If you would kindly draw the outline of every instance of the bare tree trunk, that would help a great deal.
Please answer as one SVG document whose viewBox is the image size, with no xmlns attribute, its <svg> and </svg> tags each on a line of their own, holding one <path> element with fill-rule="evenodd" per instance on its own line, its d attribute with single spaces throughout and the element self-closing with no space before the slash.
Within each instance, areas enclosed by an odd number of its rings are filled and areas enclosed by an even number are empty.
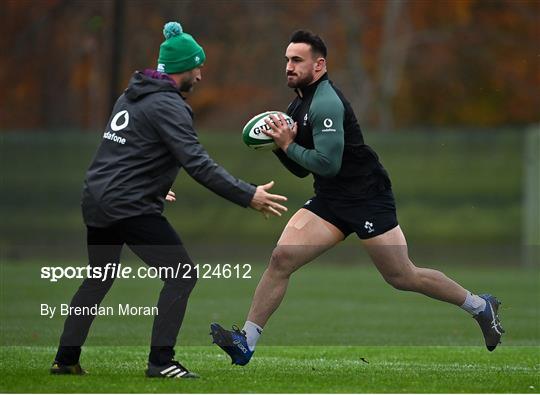
<svg viewBox="0 0 540 395">
<path fill-rule="evenodd" d="M 385 4 L 385 9 L 382 42 L 379 54 L 379 97 L 378 104 L 379 128 L 381 131 L 388 132 L 394 128 L 395 121 L 394 116 L 393 103 L 398 89 L 406 59 L 411 37 L 410 32 L 410 25 L 406 8 L 407 4 L 406 0 L 387 0 Z"/>
</svg>

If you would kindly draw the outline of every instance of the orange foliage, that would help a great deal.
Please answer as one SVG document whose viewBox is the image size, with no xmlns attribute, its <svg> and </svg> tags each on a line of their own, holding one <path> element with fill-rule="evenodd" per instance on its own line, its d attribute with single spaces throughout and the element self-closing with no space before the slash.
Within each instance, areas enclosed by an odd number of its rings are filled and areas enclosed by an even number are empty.
<svg viewBox="0 0 540 395">
<path fill-rule="evenodd" d="M 355 105 L 363 108 L 361 123 L 377 126 L 390 114 L 395 128 L 420 125 L 493 127 L 505 125 L 523 125 L 538 121 L 540 73 L 540 2 L 533 0 L 463 0 L 441 1 L 411 0 L 392 10 L 392 2 L 381 0 L 349 1 L 304 0 L 300 1 L 241 0 L 223 1 L 206 0 L 173 2 L 163 0 L 150 2 L 124 1 L 119 84 L 114 89 L 119 95 L 134 70 L 155 66 L 164 22 L 179 19 L 187 32 L 192 33 L 208 53 L 202 83 L 189 99 L 194 108 L 199 126 L 217 126 L 234 130 L 251 114 L 268 108 L 285 109 L 293 94 L 285 85 L 283 55 L 290 33 L 297 28 L 307 28 L 321 34 L 328 43 L 330 75 Z M 112 36 L 114 29 L 114 0 L 92 2 L 9 0 L 3 2 L 0 17 L 0 89 L 0 129 L 73 127 L 97 129 L 103 125 L 110 110 Z M 385 25 L 392 11 L 399 12 L 394 26 Z M 394 86 L 382 83 L 392 76 Z"/>
</svg>

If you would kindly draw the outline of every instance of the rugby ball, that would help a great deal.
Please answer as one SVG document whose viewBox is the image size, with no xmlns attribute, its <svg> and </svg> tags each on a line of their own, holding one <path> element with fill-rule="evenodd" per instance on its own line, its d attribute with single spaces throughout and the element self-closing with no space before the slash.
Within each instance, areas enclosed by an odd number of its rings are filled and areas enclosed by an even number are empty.
<svg viewBox="0 0 540 395">
<path fill-rule="evenodd" d="M 243 141 L 247 146 L 256 150 L 271 150 L 277 147 L 276 146 L 273 139 L 262 132 L 271 130 L 270 126 L 267 125 L 264 120 L 273 115 L 279 118 L 279 114 L 282 114 L 290 128 L 292 128 L 294 121 L 285 113 L 278 111 L 268 111 L 259 114 L 250 119 L 245 125 L 242 132 L 242 137 Z"/>
</svg>

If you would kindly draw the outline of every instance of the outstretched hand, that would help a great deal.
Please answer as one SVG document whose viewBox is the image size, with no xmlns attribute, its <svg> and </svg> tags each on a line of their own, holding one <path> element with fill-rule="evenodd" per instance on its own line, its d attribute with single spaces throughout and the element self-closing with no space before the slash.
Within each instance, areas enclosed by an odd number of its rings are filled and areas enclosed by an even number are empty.
<svg viewBox="0 0 540 395">
<path fill-rule="evenodd" d="M 274 184 L 274 180 L 266 184 L 257 186 L 255 193 L 249 206 L 262 213 L 267 220 L 270 215 L 281 216 L 283 212 L 287 211 L 286 207 L 277 202 L 283 202 L 288 200 L 285 196 L 272 194 L 266 192 L 271 189 Z"/>
</svg>

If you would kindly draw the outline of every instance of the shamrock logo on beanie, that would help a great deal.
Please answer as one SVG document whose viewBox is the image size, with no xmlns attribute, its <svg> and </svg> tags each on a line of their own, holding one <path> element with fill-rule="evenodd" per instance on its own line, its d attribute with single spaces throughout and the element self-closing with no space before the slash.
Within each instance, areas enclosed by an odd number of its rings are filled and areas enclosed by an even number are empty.
<svg viewBox="0 0 540 395">
<path fill-rule="evenodd" d="M 165 41 L 160 46 L 157 71 L 170 74 L 179 73 L 193 69 L 203 64 L 206 58 L 203 48 L 198 44 L 192 36 L 184 32 L 179 22 L 169 22 L 164 25 L 163 33 L 165 37 Z"/>
</svg>

